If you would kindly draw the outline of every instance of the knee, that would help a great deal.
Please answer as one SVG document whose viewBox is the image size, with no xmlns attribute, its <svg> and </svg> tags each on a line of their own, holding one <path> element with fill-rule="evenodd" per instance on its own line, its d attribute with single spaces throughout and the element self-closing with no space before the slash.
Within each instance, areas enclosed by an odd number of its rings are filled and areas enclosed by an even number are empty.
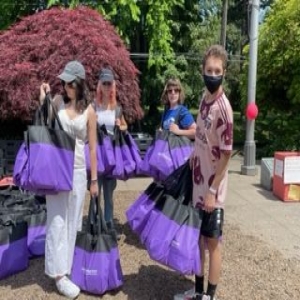
<svg viewBox="0 0 300 300">
<path fill-rule="evenodd" d="M 207 238 L 207 247 L 210 254 L 216 253 L 220 253 L 221 251 L 221 247 L 219 239 L 213 238 Z"/>
</svg>

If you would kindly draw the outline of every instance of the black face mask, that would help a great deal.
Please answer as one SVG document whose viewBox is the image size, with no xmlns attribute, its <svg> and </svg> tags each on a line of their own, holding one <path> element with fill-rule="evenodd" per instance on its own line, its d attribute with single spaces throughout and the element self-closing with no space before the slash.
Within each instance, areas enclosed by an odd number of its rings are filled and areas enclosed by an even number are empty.
<svg viewBox="0 0 300 300">
<path fill-rule="evenodd" d="M 211 94 L 213 94 L 218 90 L 222 83 L 223 79 L 223 75 L 215 76 L 203 75 L 204 82 L 206 87 Z"/>
</svg>

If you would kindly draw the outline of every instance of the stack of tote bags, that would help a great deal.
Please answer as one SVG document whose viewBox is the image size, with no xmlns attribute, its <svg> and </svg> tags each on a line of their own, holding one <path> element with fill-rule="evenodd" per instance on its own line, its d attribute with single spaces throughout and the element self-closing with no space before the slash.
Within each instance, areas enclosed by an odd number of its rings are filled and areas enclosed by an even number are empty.
<svg viewBox="0 0 300 300">
<path fill-rule="evenodd" d="M 199 240 L 203 211 L 196 209 L 192 206 L 192 174 L 188 162 L 177 169 L 162 182 L 152 182 L 148 187 L 127 210 L 126 214 L 129 225 L 134 232 L 138 235 L 141 241 L 146 248 L 151 258 L 185 275 L 198 274 L 200 270 L 200 259 Z"/>
<path fill-rule="evenodd" d="M 28 267 L 30 258 L 44 255 L 45 247 L 46 223 L 46 212 L 45 199 L 44 197 L 36 196 L 30 193 L 21 191 L 17 188 L 12 186 L 0 191 L 0 279 L 2 279 L 24 270 Z"/>
</svg>

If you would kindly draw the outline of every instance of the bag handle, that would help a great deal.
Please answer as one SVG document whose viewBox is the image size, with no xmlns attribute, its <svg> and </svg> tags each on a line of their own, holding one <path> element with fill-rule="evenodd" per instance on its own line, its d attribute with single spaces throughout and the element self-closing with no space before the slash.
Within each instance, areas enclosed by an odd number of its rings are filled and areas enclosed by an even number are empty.
<svg viewBox="0 0 300 300">
<path fill-rule="evenodd" d="M 88 217 L 88 232 L 89 232 L 94 236 L 98 235 L 99 227 L 98 229 L 97 223 L 98 225 L 97 212 L 97 206 L 98 198 L 96 197 L 91 197 L 90 201 Z"/>
<path fill-rule="evenodd" d="M 108 234 L 108 229 L 106 223 L 104 219 L 104 217 L 101 206 L 100 207 L 98 203 L 98 216 L 100 223 L 99 230 L 100 228 L 100 233 L 104 233 Z"/>
<path fill-rule="evenodd" d="M 89 232 L 94 236 L 97 236 L 102 233 L 106 233 L 108 232 L 106 224 L 104 220 L 104 219 L 101 207 L 99 205 L 98 197 L 94 196 L 90 198 L 90 203 L 88 217 Z"/>
<path fill-rule="evenodd" d="M 106 127 L 104 123 L 103 125 L 101 125 L 99 126 L 99 130 L 101 130 L 104 134 L 104 135 L 108 136 L 109 135 Z"/>
<path fill-rule="evenodd" d="M 189 161 L 188 161 L 178 168 L 166 178 L 163 182 L 163 184 L 168 194 L 169 194 L 178 200 L 180 203 L 185 204 L 191 203 L 192 195 L 193 184 L 192 177 L 192 172 L 189 165 Z"/>
<path fill-rule="evenodd" d="M 189 167 L 189 163 L 188 161 L 173 171 L 163 182 L 163 184 L 168 192 L 169 193 L 174 197 L 178 197 L 181 192 L 182 194 L 183 189 L 185 188 L 186 182 L 184 179 L 185 178 L 185 174 L 187 174 Z"/>
<path fill-rule="evenodd" d="M 64 131 L 64 130 L 59 117 L 56 109 L 54 105 L 52 99 L 51 101 L 51 97 L 50 93 L 47 93 L 44 101 L 46 102 L 47 106 L 47 112 L 48 110 L 47 114 L 49 114 L 49 109 L 51 105 L 53 116 L 54 114 L 54 119 L 56 120 L 60 130 Z"/>
<path fill-rule="evenodd" d="M 42 117 L 42 112 L 44 112 L 44 108 L 43 106 L 38 108 L 37 109 L 34 115 L 33 122 L 34 125 L 39 125 L 44 126 L 46 125 L 45 121 L 46 119 L 44 114 Z"/>
<path fill-rule="evenodd" d="M 123 111 L 121 106 L 117 104 L 116 108 L 115 109 L 115 118 L 121 118 L 123 114 Z"/>
</svg>

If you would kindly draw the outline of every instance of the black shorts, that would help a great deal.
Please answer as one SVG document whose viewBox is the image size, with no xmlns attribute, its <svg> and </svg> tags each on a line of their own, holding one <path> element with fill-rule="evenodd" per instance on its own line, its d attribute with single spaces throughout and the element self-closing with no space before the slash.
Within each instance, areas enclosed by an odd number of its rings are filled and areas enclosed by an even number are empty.
<svg viewBox="0 0 300 300">
<path fill-rule="evenodd" d="M 222 233 L 224 221 L 224 209 L 220 208 L 216 208 L 213 212 L 210 213 L 203 211 L 203 215 L 201 229 L 201 235 L 210 238 L 218 238 L 222 236 Z"/>
</svg>

